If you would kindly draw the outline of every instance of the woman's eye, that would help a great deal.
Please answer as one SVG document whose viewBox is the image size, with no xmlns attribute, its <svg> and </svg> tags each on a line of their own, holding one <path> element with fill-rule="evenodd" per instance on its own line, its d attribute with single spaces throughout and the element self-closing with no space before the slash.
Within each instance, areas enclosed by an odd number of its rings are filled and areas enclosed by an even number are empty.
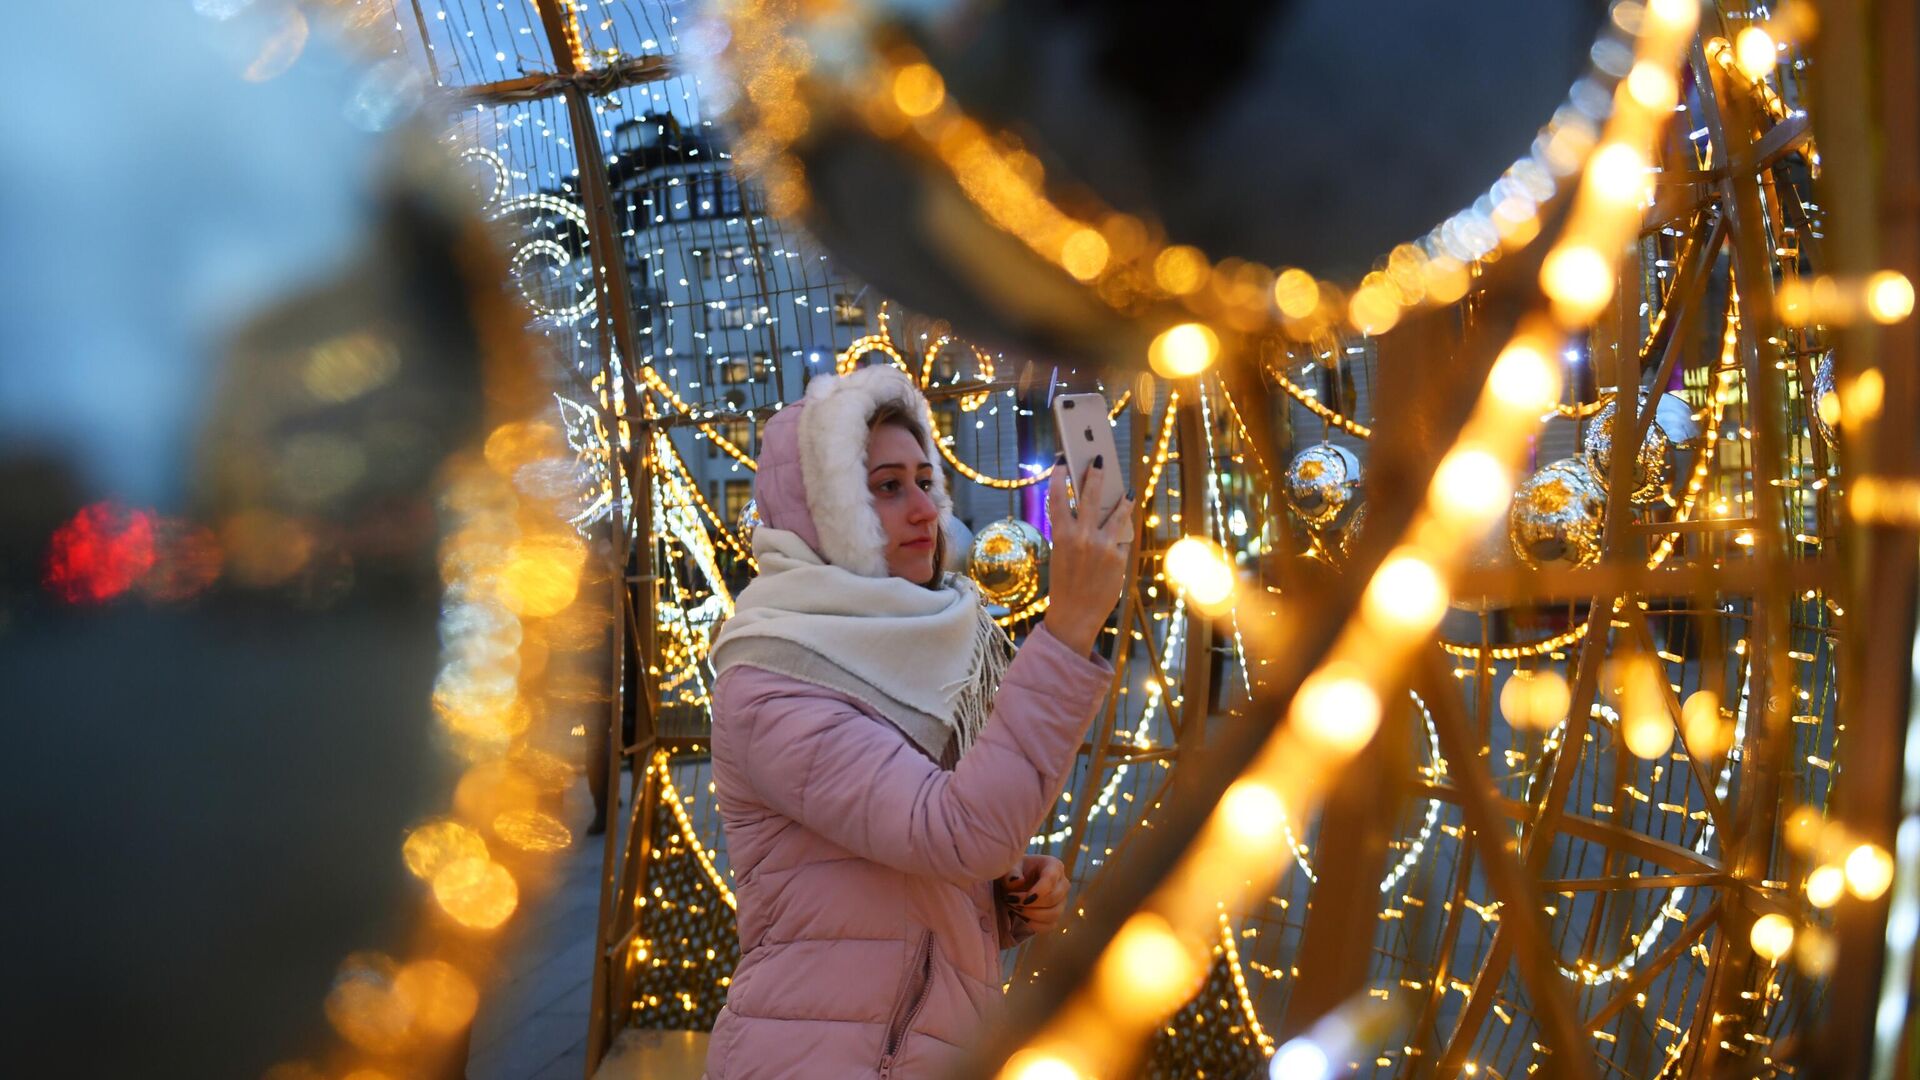
<svg viewBox="0 0 1920 1080">
<path fill-rule="evenodd" d="M 923 479 L 918 482 L 921 490 L 930 492 L 933 487 L 932 481 L 929 479 Z"/>
<path fill-rule="evenodd" d="M 896 480 L 889 480 L 881 483 L 877 490 L 884 493 L 891 494 L 898 490 L 899 482 Z"/>
</svg>

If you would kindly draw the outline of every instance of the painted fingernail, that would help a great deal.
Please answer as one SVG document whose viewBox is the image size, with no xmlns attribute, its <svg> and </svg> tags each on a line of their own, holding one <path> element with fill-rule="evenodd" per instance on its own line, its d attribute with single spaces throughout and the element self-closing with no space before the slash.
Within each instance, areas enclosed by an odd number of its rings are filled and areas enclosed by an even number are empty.
<svg viewBox="0 0 1920 1080">
<path fill-rule="evenodd" d="M 1025 895 L 1022 901 L 1024 903 L 1032 903 L 1037 895 L 1036 893 L 1030 893 Z"/>
<path fill-rule="evenodd" d="M 1129 486 L 1126 493 L 1126 497 L 1128 501 L 1132 501 L 1134 497 L 1132 490 Z"/>
<path fill-rule="evenodd" d="M 1066 455 L 1062 452 L 1057 452 L 1054 461 L 1055 467 L 1064 464 L 1066 460 Z"/>
<path fill-rule="evenodd" d="M 1098 453 L 1092 463 L 1092 467 L 1097 468 L 1103 468 L 1103 463 L 1104 455 Z"/>
</svg>

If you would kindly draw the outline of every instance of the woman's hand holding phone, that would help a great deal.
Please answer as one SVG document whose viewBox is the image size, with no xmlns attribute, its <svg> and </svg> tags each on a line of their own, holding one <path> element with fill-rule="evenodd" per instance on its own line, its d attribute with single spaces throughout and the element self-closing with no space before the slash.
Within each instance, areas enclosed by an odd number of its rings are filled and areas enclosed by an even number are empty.
<svg viewBox="0 0 1920 1080">
<path fill-rule="evenodd" d="M 1119 483 L 1108 474 L 1111 463 L 1097 455 L 1076 486 L 1080 495 L 1078 505 L 1087 512 L 1077 514 L 1067 495 L 1067 466 L 1057 463 L 1049 478 L 1047 499 L 1052 531 L 1049 607 L 1043 621 L 1050 634 L 1085 656 L 1091 654 L 1098 634 L 1117 601 L 1128 563 L 1127 548 L 1133 537 L 1133 500 L 1130 494 L 1123 496 L 1103 519 L 1095 512 L 1110 484 Z"/>
</svg>

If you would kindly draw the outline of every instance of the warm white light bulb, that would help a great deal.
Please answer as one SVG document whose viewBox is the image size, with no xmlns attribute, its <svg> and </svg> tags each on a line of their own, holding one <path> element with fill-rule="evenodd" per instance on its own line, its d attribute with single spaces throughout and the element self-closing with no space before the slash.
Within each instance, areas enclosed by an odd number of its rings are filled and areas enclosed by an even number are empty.
<svg viewBox="0 0 1920 1080">
<path fill-rule="evenodd" d="M 1634 147 L 1625 143 L 1611 142 L 1601 148 L 1588 163 L 1588 176 L 1595 192 L 1614 202 L 1629 203 L 1638 201 L 1646 190 L 1648 163 L 1644 155 Z"/>
<path fill-rule="evenodd" d="M 1886 270 L 1871 275 L 1866 282 L 1865 297 L 1867 314 L 1875 321 L 1884 324 L 1892 324 L 1902 321 L 1912 313 L 1915 303 L 1915 291 L 1911 282 L 1898 271 Z"/>
<path fill-rule="evenodd" d="M 1884 849 L 1873 843 L 1862 843 L 1852 850 L 1845 860 L 1844 869 L 1847 887 L 1858 898 L 1865 901 L 1877 900 L 1893 882 L 1894 866 L 1892 858 Z"/>
<path fill-rule="evenodd" d="M 1228 827 L 1242 839 L 1254 843 L 1264 843 L 1280 835 L 1285 816 L 1284 806 L 1277 792 L 1265 783 L 1253 780 L 1241 780 L 1229 787 L 1222 797 L 1219 806 L 1221 817 Z"/>
<path fill-rule="evenodd" d="M 1552 408 L 1560 394 L 1560 378 L 1552 363 L 1538 346 L 1528 340 L 1516 339 L 1497 358 L 1488 378 L 1488 387 L 1495 399 L 1516 412 L 1536 418 Z"/>
<path fill-rule="evenodd" d="M 1540 273 L 1541 284 L 1563 322 L 1570 324 L 1585 324 L 1600 312 L 1611 298 L 1615 285 L 1611 264 L 1601 252 L 1588 245 L 1575 243 L 1557 247 L 1547 256 Z"/>
<path fill-rule="evenodd" d="M 1818 867 L 1808 875 L 1805 885 L 1805 891 L 1809 902 L 1816 908 L 1828 908 L 1837 903 L 1846 887 L 1846 876 L 1840 867 L 1829 864 Z"/>
<path fill-rule="evenodd" d="M 1713 691 L 1703 689 L 1695 692 L 1686 699 L 1682 707 L 1682 727 L 1689 752 L 1703 758 L 1717 758 L 1730 747 L 1732 727 L 1723 720 L 1717 695 Z"/>
<path fill-rule="evenodd" d="M 1536 671 L 1516 670 L 1503 687 L 1500 696 L 1500 708 L 1509 723 L 1518 728 L 1544 731 L 1553 727 L 1568 715 L 1571 702 L 1571 691 L 1565 680 L 1555 671 L 1543 669 Z"/>
<path fill-rule="evenodd" d="M 1189 535 L 1171 545 L 1164 556 L 1164 566 L 1167 576 L 1185 595 L 1189 603 L 1209 614 L 1217 613 L 1231 606 L 1235 583 L 1233 569 L 1224 552 L 1209 540 Z"/>
<path fill-rule="evenodd" d="M 1622 717 L 1621 723 L 1623 739 L 1631 753 L 1640 758 L 1650 760 L 1662 757 L 1670 750 L 1676 732 L 1670 720 L 1661 712 L 1635 712 Z"/>
<path fill-rule="evenodd" d="M 1431 564 L 1411 553 L 1396 553 L 1385 560 L 1374 575 L 1365 593 L 1364 606 L 1367 616 L 1382 626 L 1417 634 L 1431 630 L 1444 614 L 1448 600 L 1447 588 Z"/>
<path fill-rule="evenodd" d="M 1105 1001 L 1133 1013 L 1136 1017 L 1151 1019 L 1177 1008 L 1192 993 L 1199 971 L 1194 959 L 1163 915 L 1143 910 L 1132 915 L 1117 933 L 1100 961 L 1098 978 Z"/>
<path fill-rule="evenodd" d="M 1466 519 L 1469 523 L 1482 524 L 1495 520 L 1506 511 L 1512 492 L 1508 471 L 1494 455 L 1482 449 L 1464 448 L 1449 453 L 1436 469 L 1430 491 L 1430 501 L 1441 513 Z"/>
<path fill-rule="evenodd" d="M 1756 920 L 1750 931 L 1750 941 L 1756 954 L 1771 963 L 1776 962 L 1788 954 L 1792 947 L 1795 934 L 1794 924 L 1784 916 L 1776 913 L 1767 913 Z"/>
<path fill-rule="evenodd" d="M 1070 1064 L 1058 1057 L 1042 1051 L 1032 1050 L 1022 1050 L 1010 1059 L 999 1075 L 1004 1080 L 1082 1080 L 1082 1074 Z"/>
<path fill-rule="evenodd" d="M 1651 60 L 1643 59 L 1636 63 L 1626 78 L 1626 85 L 1629 95 L 1635 102 L 1652 111 L 1662 113 L 1669 111 L 1677 104 L 1679 91 L 1678 81 L 1670 70 Z"/>
<path fill-rule="evenodd" d="M 1290 710 L 1291 722 L 1312 739 L 1334 750 L 1346 753 L 1356 752 L 1371 739 L 1380 722 L 1381 703 L 1374 689 L 1356 674 L 1343 671 L 1321 671 L 1311 676 L 1301 685 Z"/>
<path fill-rule="evenodd" d="M 1771 73 L 1777 62 L 1777 44 L 1767 30 L 1760 26 L 1749 26 L 1738 34 L 1734 43 L 1735 64 L 1749 80 L 1758 81 Z"/>
<path fill-rule="evenodd" d="M 1189 322 L 1175 325 L 1156 336 L 1150 344 L 1148 352 L 1149 363 L 1155 372 L 1167 378 L 1184 378 L 1196 375 L 1210 367 L 1218 358 L 1220 345 L 1218 335 L 1209 327 L 1201 323 Z"/>
<path fill-rule="evenodd" d="M 1649 0 L 1646 14 L 1669 31 L 1675 33 L 1690 32 L 1699 19 L 1699 0 Z"/>
</svg>

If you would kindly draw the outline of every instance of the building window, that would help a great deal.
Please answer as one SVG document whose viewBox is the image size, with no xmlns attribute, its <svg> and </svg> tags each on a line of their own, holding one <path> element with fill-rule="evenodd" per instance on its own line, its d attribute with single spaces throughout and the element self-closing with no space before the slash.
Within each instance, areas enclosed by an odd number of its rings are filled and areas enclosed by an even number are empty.
<svg viewBox="0 0 1920 1080">
<path fill-rule="evenodd" d="M 850 293 L 835 293 L 833 299 L 833 317 L 835 324 L 844 326 L 865 325 L 866 317 L 864 307 L 855 295 Z"/>
<path fill-rule="evenodd" d="M 706 329 L 710 331 L 716 330 L 741 329 L 746 326 L 750 313 L 748 308 L 739 303 L 729 304 L 723 302 L 717 307 L 711 304 L 705 306 L 706 316 Z"/>
<path fill-rule="evenodd" d="M 748 382 L 752 376 L 746 362 L 730 359 L 720 361 L 721 383 L 727 385 L 736 385 Z"/>
<path fill-rule="evenodd" d="M 764 381 L 774 378 L 776 371 L 772 358 L 764 352 L 757 352 L 752 355 L 751 367 L 754 379 Z"/>
<path fill-rule="evenodd" d="M 678 178 L 671 179 L 651 184 L 644 188 L 639 203 L 646 221 L 651 224 L 667 221 L 681 222 L 691 220 L 694 216 L 691 197 L 692 189 Z"/>
<path fill-rule="evenodd" d="M 722 281 L 731 276 L 750 273 L 762 254 L 760 245 L 732 245 L 709 250 L 696 251 L 694 254 L 699 277 Z"/>
<path fill-rule="evenodd" d="M 739 216 L 743 212 L 744 206 L 739 180 L 729 171 L 705 173 L 695 177 L 691 186 L 692 215 L 702 218 Z"/>
<path fill-rule="evenodd" d="M 752 497 L 752 484 L 750 480 L 728 480 L 725 484 L 723 517 L 727 522 L 737 522 L 746 504 Z"/>
</svg>

